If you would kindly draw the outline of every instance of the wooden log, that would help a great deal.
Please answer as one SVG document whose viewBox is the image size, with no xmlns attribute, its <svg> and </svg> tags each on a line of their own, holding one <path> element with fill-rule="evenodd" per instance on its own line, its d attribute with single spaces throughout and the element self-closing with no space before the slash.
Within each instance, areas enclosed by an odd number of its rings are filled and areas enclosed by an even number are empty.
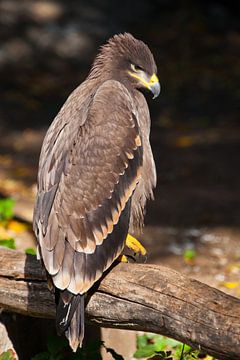
<svg viewBox="0 0 240 360">
<path fill-rule="evenodd" d="M 171 269 L 160 266 L 143 264 L 119 264 L 108 273 L 101 281 L 99 286 L 90 298 L 86 310 L 88 320 L 101 326 L 125 329 L 132 329 L 162 334 L 179 340 L 220 359 L 240 359 L 240 300 L 195 280 L 188 278 Z M 54 296 L 48 291 L 44 273 L 39 262 L 33 256 L 24 254 L 17 251 L 1 248 L 0 253 L 0 307 L 10 311 L 16 312 L 31 316 L 50 318 L 55 316 Z"/>
</svg>

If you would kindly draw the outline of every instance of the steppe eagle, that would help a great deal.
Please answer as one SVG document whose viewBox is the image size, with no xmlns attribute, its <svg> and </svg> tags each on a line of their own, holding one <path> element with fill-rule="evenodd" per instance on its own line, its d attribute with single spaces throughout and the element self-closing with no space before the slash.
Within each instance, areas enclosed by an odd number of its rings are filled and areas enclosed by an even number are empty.
<svg viewBox="0 0 240 360">
<path fill-rule="evenodd" d="M 85 81 L 71 93 L 48 130 L 43 143 L 39 162 L 38 183 L 38 191 L 34 214 L 34 229 L 38 242 L 38 255 L 46 269 L 49 287 L 55 290 L 57 309 L 56 321 L 58 334 L 65 333 L 73 350 L 81 346 L 84 334 L 84 297 L 87 292 L 122 252 L 125 243 L 136 250 L 143 251 L 140 244 L 128 234 L 133 232 L 135 228 L 142 226 L 146 200 L 152 197 L 156 181 L 155 165 L 149 141 L 150 125 L 150 117 L 147 103 L 141 90 L 149 89 L 155 97 L 159 95 L 160 87 L 156 74 L 157 70 L 153 56 L 148 46 L 128 33 L 113 36 L 101 49 Z"/>
</svg>

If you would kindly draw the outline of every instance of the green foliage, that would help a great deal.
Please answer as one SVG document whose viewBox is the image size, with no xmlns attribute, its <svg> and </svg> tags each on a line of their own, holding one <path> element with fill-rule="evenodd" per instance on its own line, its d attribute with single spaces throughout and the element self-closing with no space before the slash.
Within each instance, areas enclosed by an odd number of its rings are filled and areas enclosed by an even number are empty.
<svg viewBox="0 0 240 360">
<path fill-rule="evenodd" d="M 193 349 L 189 346 L 172 339 L 163 336 L 150 333 L 147 333 L 143 335 L 137 336 L 137 349 L 133 356 L 137 359 L 156 360 L 193 360 L 202 359 L 215 360 L 211 357 L 202 358 L 199 354 L 199 351 Z M 88 359 L 91 360 L 102 360 L 101 352 L 101 348 L 105 349 L 108 354 L 109 352 L 114 360 L 123 360 L 125 359 L 113 349 L 106 347 L 103 341 L 94 341 L 85 346 L 81 349 L 79 348 L 76 353 L 73 353 L 68 344 L 67 339 L 56 336 L 52 336 L 48 338 L 47 345 L 47 351 L 45 351 L 35 355 L 31 360 L 84 360 Z M 12 360 L 12 357 L 0 358 L 0 360 Z"/>
<path fill-rule="evenodd" d="M 16 249 L 15 240 L 12 238 L 8 238 L 10 239 L 4 239 L 0 240 L 0 246 L 6 247 L 12 249 Z"/>
<path fill-rule="evenodd" d="M 33 248 L 27 248 L 26 250 L 25 248 L 25 253 L 28 254 L 36 256 L 36 250 Z"/>
<path fill-rule="evenodd" d="M 13 199 L 9 198 L 4 198 L 6 199 L 0 199 L 0 221 L 4 227 L 5 227 L 8 222 L 13 216 L 13 209 L 15 202 Z M 7 238 L 7 237 L 0 240 L 0 246 L 6 247 L 12 249 L 16 249 L 15 240 L 12 238 Z"/>
<path fill-rule="evenodd" d="M 199 351 L 197 350 L 192 349 L 191 347 L 185 344 L 180 344 L 176 349 L 175 355 L 176 359 L 183 360 L 193 360 L 198 359 Z"/>
<path fill-rule="evenodd" d="M 136 359 L 146 358 L 149 360 L 163 360 L 161 359 L 170 360 L 193 360 L 198 359 L 199 351 L 193 349 L 187 345 L 183 345 L 183 344 L 175 340 L 159 335 L 146 333 L 137 337 L 137 351 L 133 354 Z"/>
<path fill-rule="evenodd" d="M 150 357 L 154 355 L 159 355 L 162 359 L 163 354 L 159 353 L 166 349 L 167 346 L 169 342 L 169 340 L 172 341 L 172 347 L 174 347 L 175 343 L 180 344 L 174 340 L 169 339 L 160 335 L 150 334 L 151 333 L 146 333 L 146 334 L 138 336 L 137 339 L 137 350 L 134 354 L 134 357 L 138 359 L 143 358 Z"/>
<path fill-rule="evenodd" d="M 16 249 L 16 246 L 15 241 L 12 237 L 8 237 L 8 231 L 10 228 L 11 232 L 11 236 L 12 232 L 17 233 L 25 230 L 28 229 L 27 225 L 24 223 L 19 221 L 13 220 L 12 220 L 14 213 L 13 211 L 15 202 L 13 199 L 9 198 L 3 198 L 5 199 L 0 199 L 0 228 L 4 230 L 4 231 L 1 235 L 0 242 L 0 246 L 6 247 L 12 249 Z M 27 248 L 25 251 L 26 254 L 36 255 L 36 250 L 32 248 Z"/>
<path fill-rule="evenodd" d="M 187 249 L 186 251 L 185 249 L 183 256 L 185 261 L 187 262 L 191 262 L 195 260 L 196 256 L 196 251 L 193 249 Z"/>
<path fill-rule="evenodd" d="M 13 210 L 15 202 L 13 199 L 9 198 L 4 198 L 6 199 L 0 199 L 0 221 L 5 221 L 11 219 L 13 216 Z"/>
<path fill-rule="evenodd" d="M 9 350 L 1 354 L 0 355 L 0 360 L 15 360 L 15 358 L 16 358 L 11 350 Z"/>
<path fill-rule="evenodd" d="M 173 360 L 173 358 L 171 356 L 171 351 L 161 351 L 157 353 L 157 355 L 152 356 L 154 357 L 148 358 L 151 360 Z"/>
</svg>

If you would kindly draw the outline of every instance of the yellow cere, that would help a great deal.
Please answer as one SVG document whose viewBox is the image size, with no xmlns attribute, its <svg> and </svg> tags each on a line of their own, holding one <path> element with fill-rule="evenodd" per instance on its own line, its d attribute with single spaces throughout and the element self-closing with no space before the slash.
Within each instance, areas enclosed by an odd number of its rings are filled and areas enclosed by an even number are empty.
<svg viewBox="0 0 240 360">
<path fill-rule="evenodd" d="M 139 80 L 144 86 L 150 90 L 151 85 L 155 84 L 155 83 L 159 82 L 159 80 L 157 76 L 155 75 L 157 74 L 153 74 L 150 79 L 148 83 L 143 77 L 142 77 L 134 73 L 129 71 L 129 74 L 133 77 Z"/>
<path fill-rule="evenodd" d="M 159 80 L 157 76 L 155 75 L 157 74 L 153 74 L 151 78 L 150 77 L 150 82 L 149 82 L 151 85 L 156 83 L 160 81 Z"/>
</svg>

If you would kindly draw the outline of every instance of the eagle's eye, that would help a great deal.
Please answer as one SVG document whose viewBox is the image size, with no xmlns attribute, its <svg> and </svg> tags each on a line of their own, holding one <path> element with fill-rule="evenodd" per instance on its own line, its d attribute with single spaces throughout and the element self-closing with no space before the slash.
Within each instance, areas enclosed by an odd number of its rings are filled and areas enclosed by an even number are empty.
<svg viewBox="0 0 240 360">
<path fill-rule="evenodd" d="M 135 72 L 143 71 L 143 70 L 140 66 L 133 64 L 131 64 L 131 69 Z"/>
</svg>

